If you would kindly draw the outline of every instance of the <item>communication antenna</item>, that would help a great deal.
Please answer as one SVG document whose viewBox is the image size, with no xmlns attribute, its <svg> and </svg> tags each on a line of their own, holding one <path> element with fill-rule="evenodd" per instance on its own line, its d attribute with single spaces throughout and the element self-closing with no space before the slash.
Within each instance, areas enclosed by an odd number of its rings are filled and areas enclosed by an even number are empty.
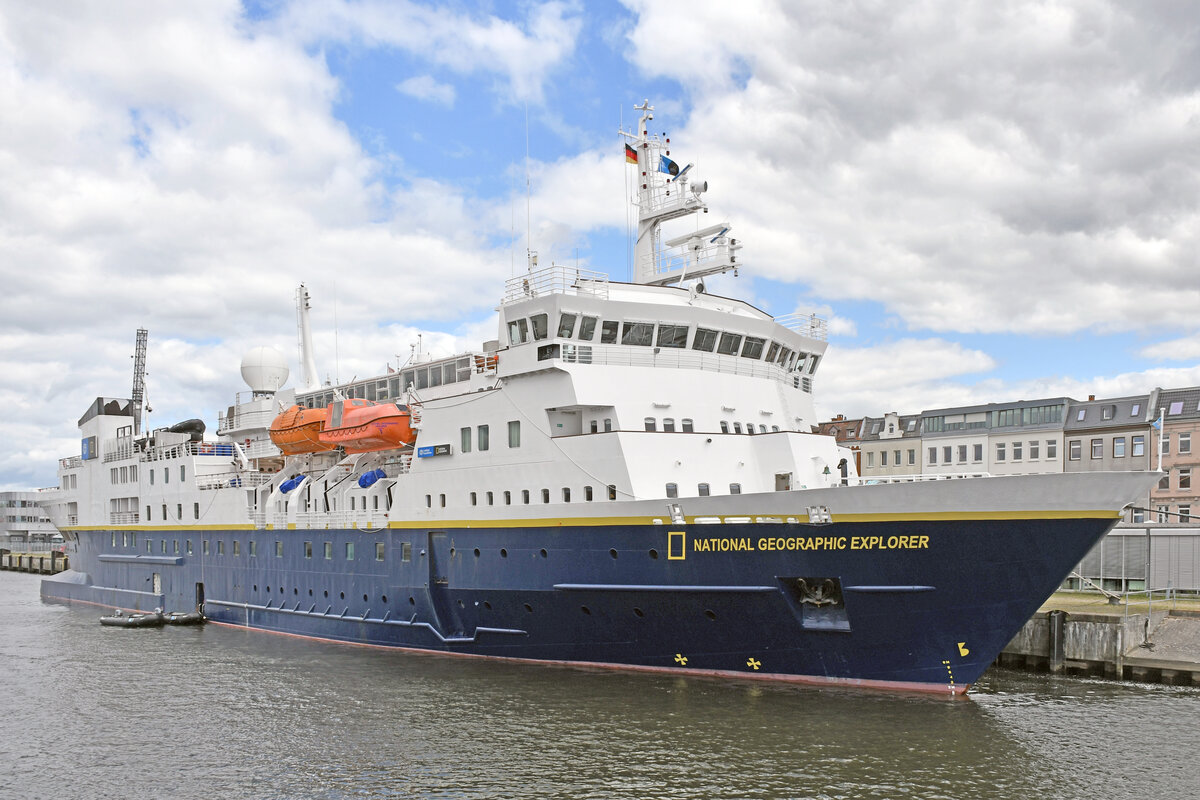
<svg viewBox="0 0 1200 800">
<path fill-rule="evenodd" d="M 537 263 L 537 253 L 532 249 L 531 230 L 531 188 L 530 165 L 529 125 L 528 114 L 528 102 L 525 106 L 525 124 L 526 154 L 525 158 L 527 217 L 527 272 L 531 274 Z"/>
<path fill-rule="evenodd" d="M 138 328 L 136 333 L 133 378 L 131 396 L 136 427 L 135 433 L 140 433 L 142 422 L 142 415 L 145 393 L 145 371 L 148 336 L 148 330 L 144 328 Z"/>
<path fill-rule="evenodd" d="M 299 358 L 303 373 L 303 391 L 309 391 L 319 388 L 319 378 L 314 358 L 309 313 L 311 309 L 311 298 L 305 284 L 301 283 L 296 294 Z"/>
</svg>

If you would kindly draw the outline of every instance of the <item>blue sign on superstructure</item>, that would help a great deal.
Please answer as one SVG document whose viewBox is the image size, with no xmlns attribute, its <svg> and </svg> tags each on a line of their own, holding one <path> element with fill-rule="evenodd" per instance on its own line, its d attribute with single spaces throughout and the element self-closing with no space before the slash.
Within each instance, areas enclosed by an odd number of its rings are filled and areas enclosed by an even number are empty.
<svg viewBox="0 0 1200 800">
<path fill-rule="evenodd" d="M 450 454 L 451 448 L 449 444 L 442 444 L 438 445 L 418 447 L 417 452 L 418 458 L 422 458 Z"/>
</svg>

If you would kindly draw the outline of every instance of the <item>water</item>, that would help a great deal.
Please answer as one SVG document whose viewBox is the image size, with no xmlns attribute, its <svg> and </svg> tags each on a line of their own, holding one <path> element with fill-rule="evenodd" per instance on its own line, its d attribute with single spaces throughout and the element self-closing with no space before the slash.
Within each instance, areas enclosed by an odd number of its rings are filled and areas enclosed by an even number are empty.
<svg viewBox="0 0 1200 800">
<path fill-rule="evenodd" d="M 353 647 L 221 627 L 126 630 L 98 626 L 99 609 L 41 604 L 36 576 L 0 572 L 0 673 L 6 685 L 0 719 L 0 798 L 941 798 L 1075 798 L 1089 796 L 1188 797 L 1200 786 L 1200 769 L 1193 746 L 1200 709 L 1200 690 L 1029 675 L 993 669 L 965 700 L 500 663 Z"/>
</svg>

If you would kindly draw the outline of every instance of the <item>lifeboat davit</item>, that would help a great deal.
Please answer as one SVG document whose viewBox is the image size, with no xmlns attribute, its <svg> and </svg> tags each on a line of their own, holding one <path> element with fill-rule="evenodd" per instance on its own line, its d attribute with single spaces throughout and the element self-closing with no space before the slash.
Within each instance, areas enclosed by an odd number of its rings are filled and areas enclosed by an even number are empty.
<svg viewBox="0 0 1200 800">
<path fill-rule="evenodd" d="M 413 444 L 416 435 L 411 426 L 411 414 L 407 406 L 394 403 L 377 403 L 363 399 L 349 399 L 335 402 L 329 407 L 324 429 L 319 435 L 320 441 L 330 447 L 341 446 L 348 454 L 393 449 Z"/>
<path fill-rule="evenodd" d="M 320 440 L 319 435 L 325 426 L 328 414 L 326 408 L 312 409 L 294 405 L 275 417 L 268 432 L 272 441 L 286 456 L 327 451 L 334 449 L 335 445 Z"/>
</svg>

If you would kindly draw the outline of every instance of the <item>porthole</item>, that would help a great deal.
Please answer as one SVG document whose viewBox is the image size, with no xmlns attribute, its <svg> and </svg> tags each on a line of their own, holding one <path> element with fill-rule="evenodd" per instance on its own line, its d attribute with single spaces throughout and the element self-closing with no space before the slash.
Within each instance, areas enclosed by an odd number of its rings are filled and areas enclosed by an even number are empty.
<svg viewBox="0 0 1200 800">
<path fill-rule="evenodd" d="M 613 559 L 617 559 L 618 558 L 618 554 L 617 550 L 613 549 L 610 549 L 609 553 L 610 555 Z"/>
<path fill-rule="evenodd" d="M 386 604 L 388 602 L 387 597 L 386 595 L 383 595 L 381 599 L 382 599 L 382 602 Z"/>
<path fill-rule="evenodd" d="M 531 605 L 525 602 L 524 607 L 524 608 L 527 612 L 532 613 L 533 609 Z"/>
<path fill-rule="evenodd" d="M 258 587 L 255 583 L 255 585 L 253 585 L 253 591 L 257 592 L 258 591 Z"/>
<path fill-rule="evenodd" d="M 480 557 L 480 550 L 476 547 L 473 552 L 474 552 L 474 556 L 477 558 Z"/>
<path fill-rule="evenodd" d="M 455 557 L 456 552 L 456 548 L 452 547 L 451 546 L 449 553 L 451 558 Z"/>
<path fill-rule="evenodd" d="M 486 610 L 492 610 L 492 606 L 491 606 L 490 602 L 484 600 L 483 605 Z"/>
<path fill-rule="evenodd" d="M 546 548 L 545 550 L 544 548 L 540 550 L 540 554 L 542 558 L 547 558 L 548 554 Z"/>
<path fill-rule="evenodd" d="M 345 595 L 344 592 L 340 592 L 339 594 L 339 598 L 343 600 L 345 599 Z"/>
<path fill-rule="evenodd" d="M 591 615 L 591 613 L 590 609 L 586 606 L 581 606 L 581 611 L 586 615 Z"/>
<path fill-rule="evenodd" d="M 711 609 L 707 609 L 703 612 L 707 618 L 715 621 L 717 615 Z"/>
<path fill-rule="evenodd" d="M 295 588 L 295 586 L 293 591 L 294 595 L 298 595 L 298 588 Z"/>
<path fill-rule="evenodd" d="M 328 590 L 325 590 L 323 593 L 324 598 L 328 598 L 329 594 Z"/>
<path fill-rule="evenodd" d="M 368 596 L 369 595 L 365 594 L 363 596 L 363 601 L 366 602 L 368 601 Z"/>
<path fill-rule="evenodd" d="M 313 590 L 310 588 L 308 591 L 308 595 L 311 597 L 313 594 Z"/>
<path fill-rule="evenodd" d="M 281 587 L 278 587 L 280 593 L 283 594 L 284 594 L 285 590 L 284 587 L 280 586 Z"/>
<path fill-rule="evenodd" d="M 459 608 L 465 608 L 464 603 L 462 599 L 460 599 L 457 601 Z"/>
<path fill-rule="evenodd" d="M 635 607 L 633 610 L 635 616 L 640 617 L 638 618 L 644 617 L 644 612 L 639 608 Z"/>
<path fill-rule="evenodd" d="M 652 549 L 650 550 L 649 551 L 649 555 L 651 559 L 655 559 L 655 561 L 658 557 L 658 553 L 656 549 Z"/>
<path fill-rule="evenodd" d="M 415 605 L 415 600 L 413 596 L 410 596 L 408 599 L 410 605 Z"/>
<path fill-rule="evenodd" d="M 268 586 L 265 587 L 265 592 L 268 593 L 272 592 L 271 591 L 270 587 Z"/>
<path fill-rule="evenodd" d="M 500 554 L 502 558 L 506 558 L 508 554 L 507 555 L 507 551 L 504 547 L 500 550 Z"/>
</svg>

